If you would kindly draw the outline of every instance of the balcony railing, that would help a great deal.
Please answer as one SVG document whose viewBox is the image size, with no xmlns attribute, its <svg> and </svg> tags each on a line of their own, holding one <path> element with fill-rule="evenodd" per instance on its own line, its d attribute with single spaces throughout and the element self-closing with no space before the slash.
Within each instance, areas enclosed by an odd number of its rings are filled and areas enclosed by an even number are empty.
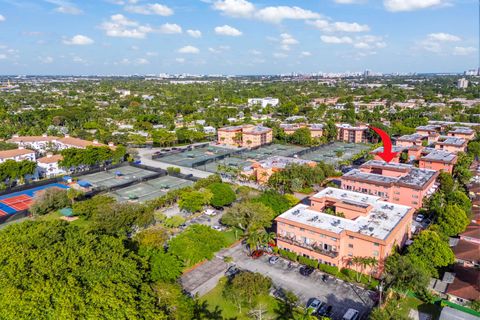
<svg viewBox="0 0 480 320">
<path fill-rule="evenodd" d="M 277 235 L 277 240 L 280 240 L 290 244 L 293 245 L 309 250 L 313 251 L 322 255 L 323 255 L 327 256 L 331 258 L 335 258 L 338 256 L 338 252 L 334 251 L 326 250 L 316 244 L 317 243 L 309 244 L 299 241 L 294 237 L 289 237 L 285 236 Z"/>
</svg>

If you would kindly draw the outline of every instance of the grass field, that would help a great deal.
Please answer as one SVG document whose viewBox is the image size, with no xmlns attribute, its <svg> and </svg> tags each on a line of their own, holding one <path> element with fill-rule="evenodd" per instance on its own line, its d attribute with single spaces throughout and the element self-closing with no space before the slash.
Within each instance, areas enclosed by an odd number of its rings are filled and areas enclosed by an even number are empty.
<svg viewBox="0 0 480 320">
<path fill-rule="evenodd" d="M 226 319 L 233 318 L 240 320 L 253 319 L 249 316 L 250 308 L 247 306 L 243 306 L 241 312 L 233 302 L 226 300 L 223 296 L 223 290 L 227 281 L 227 278 L 222 278 L 214 289 L 201 298 L 201 301 L 205 301 L 209 304 L 209 309 L 213 311 L 218 306 L 222 311 L 222 316 Z M 262 315 L 264 319 L 276 318 L 275 310 L 278 308 L 278 301 L 273 297 L 269 295 L 260 295 L 253 305 L 253 309 L 257 309 L 261 304 L 262 309 L 266 309 L 266 314 Z"/>
<path fill-rule="evenodd" d="M 411 309 L 416 310 L 419 312 L 426 314 L 430 314 L 432 316 L 432 320 L 436 320 L 440 317 L 441 308 L 436 305 L 426 303 L 416 298 L 410 297 L 406 297 L 401 299 L 401 303 L 399 307 L 404 315 L 408 316 Z"/>
</svg>

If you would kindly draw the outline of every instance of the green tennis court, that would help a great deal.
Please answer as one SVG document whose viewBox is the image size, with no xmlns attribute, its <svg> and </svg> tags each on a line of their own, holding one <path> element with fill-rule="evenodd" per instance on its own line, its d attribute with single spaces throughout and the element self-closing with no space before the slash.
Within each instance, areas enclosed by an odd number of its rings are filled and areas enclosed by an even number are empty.
<svg viewBox="0 0 480 320">
<path fill-rule="evenodd" d="M 135 181 L 140 180 L 147 177 L 157 175 L 158 173 L 151 171 L 131 166 L 125 166 L 123 167 L 115 168 L 113 169 L 90 174 L 79 176 L 78 179 L 89 183 L 95 188 L 108 188 L 121 185 L 127 183 L 131 181 Z"/>
</svg>

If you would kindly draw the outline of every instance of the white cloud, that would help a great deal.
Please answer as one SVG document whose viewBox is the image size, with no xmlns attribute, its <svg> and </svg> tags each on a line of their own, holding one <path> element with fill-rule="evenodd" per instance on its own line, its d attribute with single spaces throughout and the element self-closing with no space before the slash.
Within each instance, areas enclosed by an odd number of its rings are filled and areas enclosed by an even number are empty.
<svg viewBox="0 0 480 320">
<path fill-rule="evenodd" d="M 186 31 L 188 35 L 189 35 L 194 38 L 199 38 L 203 35 L 202 34 L 200 30 L 194 30 L 190 29 Z"/>
<path fill-rule="evenodd" d="M 392 12 L 411 11 L 441 6 L 448 4 L 447 0 L 384 0 L 384 5 L 387 10 Z"/>
<path fill-rule="evenodd" d="M 0 60 L 4 60 L 7 59 L 7 55 L 5 54 L 0 54 Z"/>
<path fill-rule="evenodd" d="M 253 4 L 245 0 L 219 0 L 214 2 L 213 7 L 216 10 L 220 11 L 226 15 L 233 17 L 237 17 L 248 18 L 252 16 L 256 10 Z"/>
<path fill-rule="evenodd" d="M 297 44 L 298 44 L 298 41 L 289 34 L 285 33 L 281 33 L 280 38 L 281 48 L 286 51 L 290 50 L 290 46 Z"/>
<path fill-rule="evenodd" d="M 157 56 L 158 56 L 158 52 L 151 51 L 147 51 L 149 52 L 146 52 L 146 56 L 152 57 Z"/>
<path fill-rule="evenodd" d="M 46 56 L 44 57 L 40 57 L 39 59 L 41 63 L 45 64 L 49 64 L 53 63 L 54 59 L 50 56 Z"/>
<path fill-rule="evenodd" d="M 270 6 L 259 9 L 252 3 L 245 0 L 216 0 L 213 4 L 213 9 L 221 12 L 225 15 L 238 18 L 253 18 L 272 23 L 279 23 L 286 19 L 297 20 L 316 19 L 321 17 L 318 13 L 295 6 Z"/>
<path fill-rule="evenodd" d="M 185 59 L 183 58 L 176 58 L 175 60 L 179 63 L 184 63 L 185 61 Z"/>
<path fill-rule="evenodd" d="M 178 50 L 179 53 L 188 54 L 196 54 L 200 52 L 200 50 L 194 46 L 188 45 L 189 46 L 185 46 L 179 49 Z"/>
<path fill-rule="evenodd" d="M 427 36 L 430 40 L 436 41 L 449 42 L 454 42 L 462 40 L 460 38 L 460 37 L 450 34 L 446 33 L 432 33 Z"/>
<path fill-rule="evenodd" d="M 303 9 L 299 7 L 278 6 L 276 7 L 267 7 L 260 10 L 255 14 L 257 18 L 263 21 L 274 23 L 279 23 L 286 19 L 297 20 L 315 19 L 320 18 L 319 14 L 311 11 Z"/>
<path fill-rule="evenodd" d="M 74 63 L 87 64 L 87 61 L 82 58 L 78 56 L 74 56 L 72 59 L 72 60 Z"/>
<path fill-rule="evenodd" d="M 220 46 L 216 48 L 211 47 L 207 49 L 210 51 L 209 52 L 216 54 L 218 54 L 224 52 L 231 49 L 230 48 L 229 46 Z"/>
<path fill-rule="evenodd" d="M 182 33 L 182 29 L 179 25 L 175 24 L 166 23 L 159 27 L 158 32 L 165 34 L 175 34 Z"/>
<path fill-rule="evenodd" d="M 344 32 L 353 33 L 366 32 L 370 31 L 370 27 L 368 25 L 364 24 L 344 22 L 330 22 L 326 20 L 322 19 L 318 19 L 313 21 L 308 21 L 307 23 L 322 31 L 327 32 Z"/>
<path fill-rule="evenodd" d="M 167 6 L 161 4 L 155 3 L 154 4 L 138 5 L 131 5 L 124 7 L 125 11 L 132 13 L 147 15 L 153 15 L 168 16 L 173 15 L 174 11 L 170 8 Z"/>
<path fill-rule="evenodd" d="M 262 54 L 263 53 L 255 49 L 253 49 L 248 52 L 254 55 L 258 56 Z"/>
<path fill-rule="evenodd" d="M 453 53 L 455 55 L 461 55 L 459 56 L 469 55 L 477 51 L 478 50 L 474 47 L 464 47 L 456 46 L 455 48 L 454 46 Z"/>
<path fill-rule="evenodd" d="M 106 32 L 107 36 L 114 37 L 121 37 L 142 39 L 146 37 L 147 34 L 154 31 L 150 26 L 146 25 L 142 25 L 135 21 L 131 20 L 127 18 L 121 14 L 117 14 L 111 16 L 109 21 L 103 23 L 100 27 L 102 29 Z"/>
<path fill-rule="evenodd" d="M 140 65 L 145 65 L 150 63 L 149 60 L 148 60 L 144 58 L 139 58 L 135 60 L 135 64 Z"/>
<path fill-rule="evenodd" d="M 355 37 L 355 42 L 354 40 L 353 46 L 358 49 L 378 49 L 386 47 L 386 43 L 384 42 L 383 38 L 379 36 L 369 35 L 362 35 L 364 36 L 359 36 Z"/>
<path fill-rule="evenodd" d="M 242 34 L 242 32 L 235 28 L 228 25 L 222 25 L 224 26 L 219 26 L 214 29 L 216 34 L 228 36 L 241 36 Z"/>
<path fill-rule="evenodd" d="M 80 35 L 76 35 L 69 39 L 64 39 L 63 42 L 64 44 L 71 45 L 89 45 L 94 43 L 94 40 L 86 36 L 82 35 L 78 34 Z"/>
<path fill-rule="evenodd" d="M 357 4 L 365 2 L 366 1 L 360 0 L 334 0 L 335 3 L 342 4 Z"/>
<path fill-rule="evenodd" d="M 279 59 L 283 59 L 288 57 L 288 55 L 284 53 L 280 52 L 277 52 L 273 54 L 274 57 Z"/>
<path fill-rule="evenodd" d="M 57 6 L 54 10 L 56 12 L 64 14 L 78 15 L 83 13 L 83 11 L 70 2 L 66 0 L 44 0 L 47 2 L 53 4 Z"/>
<path fill-rule="evenodd" d="M 308 57 L 312 56 L 312 53 L 308 51 L 302 51 L 300 55 L 302 57 Z"/>
<path fill-rule="evenodd" d="M 0 13 L 0 22 L 2 22 L 6 20 L 6 18 L 2 15 Z"/>
<path fill-rule="evenodd" d="M 322 41 L 326 43 L 333 44 L 349 44 L 353 43 L 353 42 L 352 38 L 345 36 L 341 37 L 333 36 L 322 35 L 321 38 Z"/>
</svg>

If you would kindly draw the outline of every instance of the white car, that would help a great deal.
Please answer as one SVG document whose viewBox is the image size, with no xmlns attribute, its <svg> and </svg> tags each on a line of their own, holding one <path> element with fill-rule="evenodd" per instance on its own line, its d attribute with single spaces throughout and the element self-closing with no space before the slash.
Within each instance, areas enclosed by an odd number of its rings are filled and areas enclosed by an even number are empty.
<svg viewBox="0 0 480 320">
<path fill-rule="evenodd" d="M 212 209 L 207 209 L 205 212 L 206 215 L 210 216 L 214 216 L 218 213 L 214 210 Z"/>
<path fill-rule="evenodd" d="M 313 313 L 316 313 L 322 305 L 323 304 L 319 299 L 315 298 L 314 298 L 310 301 L 309 301 L 306 307 L 308 308 L 306 309 L 313 309 Z"/>
<path fill-rule="evenodd" d="M 425 218 L 424 215 L 420 214 L 418 214 L 415 219 L 415 221 L 420 222 L 422 222 L 424 219 Z"/>
</svg>

